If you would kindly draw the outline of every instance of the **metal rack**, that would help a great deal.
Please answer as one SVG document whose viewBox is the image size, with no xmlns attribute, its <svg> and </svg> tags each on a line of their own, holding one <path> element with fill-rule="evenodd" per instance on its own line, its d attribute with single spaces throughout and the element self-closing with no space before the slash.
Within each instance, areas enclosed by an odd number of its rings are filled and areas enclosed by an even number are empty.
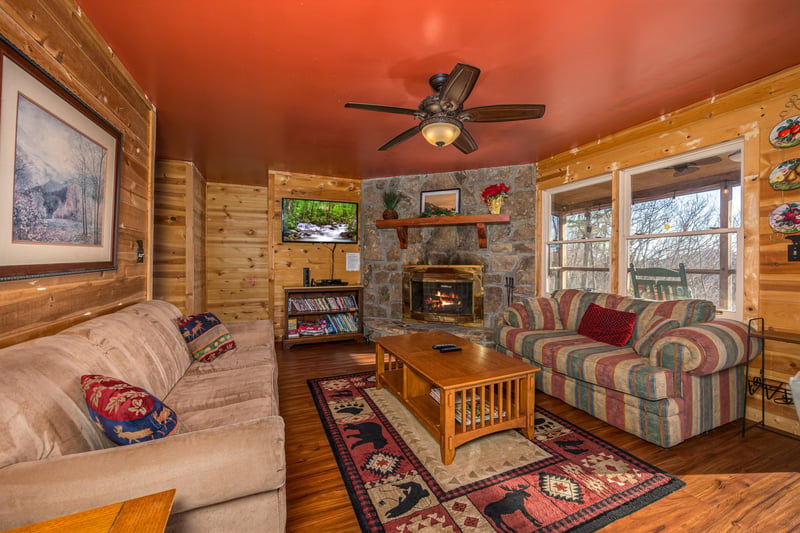
<svg viewBox="0 0 800 533">
<path fill-rule="evenodd" d="M 748 320 L 747 355 L 748 364 L 745 365 L 745 375 L 746 393 L 743 399 L 743 412 L 746 412 L 747 396 L 756 394 L 759 390 L 762 391 L 761 398 L 761 419 L 748 427 L 746 416 L 742 419 L 742 437 L 746 431 L 754 427 L 759 427 L 765 430 L 800 440 L 800 437 L 769 427 L 765 423 L 765 407 L 768 400 L 781 405 L 790 405 L 794 403 L 791 391 L 787 383 L 773 380 L 766 380 L 765 375 L 765 353 L 767 340 L 793 344 L 800 344 L 800 334 L 795 332 L 772 329 L 766 329 L 763 317 L 759 317 Z M 750 377 L 750 360 L 752 339 L 760 339 L 762 344 L 759 375 Z"/>
</svg>

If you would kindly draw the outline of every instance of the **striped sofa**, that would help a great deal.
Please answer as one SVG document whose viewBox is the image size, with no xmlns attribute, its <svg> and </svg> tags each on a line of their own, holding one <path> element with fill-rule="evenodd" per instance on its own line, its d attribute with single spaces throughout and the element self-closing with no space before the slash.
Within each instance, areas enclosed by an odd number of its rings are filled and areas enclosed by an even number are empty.
<svg viewBox="0 0 800 533">
<path fill-rule="evenodd" d="M 522 298 L 505 309 L 495 328 L 496 349 L 542 368 L 536 376 L 536 388 L 632 434 L 666 448 L 743 416 L 744 366 L 746 358 L 747 326 L 739 321 L 715 318 L 714 304 L 705 300 L 652 301 L 619 296 L 614 294 L 568 289 L 555 292 L 552 297 Z M 591 303 L 604 307 L 637 314 L 632 339 L 620 347 L 596 341 L 577 333 L 583 314 Z M 751 358 L 759 353 L 761 345 L 753 344 Z"/>
</svg>

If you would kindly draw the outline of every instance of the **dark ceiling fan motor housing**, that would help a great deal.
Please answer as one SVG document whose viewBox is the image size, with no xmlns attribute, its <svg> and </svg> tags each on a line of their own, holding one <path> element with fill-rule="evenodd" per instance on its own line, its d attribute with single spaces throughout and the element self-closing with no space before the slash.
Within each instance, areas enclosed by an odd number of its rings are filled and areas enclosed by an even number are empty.
<svg viewBox="0 0 800 533">
<path fill-rule="evenodd" d="M 399 134 L 377 149 L 381 151 L 387 150 L 413 137 L 429 124 L 440 123 L 449 123 L 456 126 L 461 131 L 452 143 L 458 149 L 466 155 L 478 149 L 477 143 L 463 125 L 464 122 L 503 122 L 542 118 L 546 106 L 538 104 L 508 104 L 484 106 L 463 110 L 463 103 L 469 97 L 481 71 L 476 67 L 459 62 L 449 74 L 441 73 L 431 76 L 429 82 L 435 93 L 424 98 L 416 109 L 380 105 L 348 102 L 345 107 L 372 111 L 410 115 L 422 122 Z M 444 142 L 435 143 L 442 146 Z"/>
</svg>

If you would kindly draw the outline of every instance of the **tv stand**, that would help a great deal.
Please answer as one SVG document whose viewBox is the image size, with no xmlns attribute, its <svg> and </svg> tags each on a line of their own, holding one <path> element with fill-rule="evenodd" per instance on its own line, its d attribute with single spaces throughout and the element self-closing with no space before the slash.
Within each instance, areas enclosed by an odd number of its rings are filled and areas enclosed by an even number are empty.
<svg viewBox="0 0 800 533">
<path fill-rule="evenodd" d="M 283 348 L 287 349 L 296 344 L 322 343 L 333 341 L 356 340 L 363 341 L 362 294 L 363 287 L 359 285 L 343 285 L 339 286 L 290 287 L 284 287 L 285 298 L 284 319 Z M 298 323 L 317 324 L 323 319 L 333 325 L 332 332 L 301 335 L 298 328 L 297 336 L 289 336 L 289 321 L 292 320 Z"/>
</svg>

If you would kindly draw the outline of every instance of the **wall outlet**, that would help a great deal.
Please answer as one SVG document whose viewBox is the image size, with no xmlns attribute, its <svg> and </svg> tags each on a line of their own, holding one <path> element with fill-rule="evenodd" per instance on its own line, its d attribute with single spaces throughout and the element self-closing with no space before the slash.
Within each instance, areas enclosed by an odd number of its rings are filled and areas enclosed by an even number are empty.
<svg viewBox="0 0 800 533">
<path fill-rule="evenodd" d="M 788 238 L 793 242 L 788 247 L 788 262 L 795 262 L 800 261 L 800 236 L 790 236 L 786 238 Z"/>
</svg>

